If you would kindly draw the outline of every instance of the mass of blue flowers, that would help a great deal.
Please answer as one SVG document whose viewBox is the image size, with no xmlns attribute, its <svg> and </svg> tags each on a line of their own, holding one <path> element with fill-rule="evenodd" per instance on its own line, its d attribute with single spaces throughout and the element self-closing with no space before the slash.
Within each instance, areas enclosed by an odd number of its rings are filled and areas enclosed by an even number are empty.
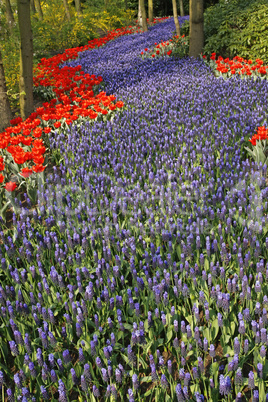
<svg viewBox="0 0 268 402">
<path fill-rule="evenodd" d="M 164 57 L 142 59 L 140 54 L 143 49 L 171 38 L 175 22 L 171 19 L 148 28 L 150 32 L 119 37 L 102 47 L 80 53 L 78 59 L 67 62 L 69 66 L 81 65 L 84 72 L 104 77 L 101 89 L 124 102 L 125 107 L 106 120 L 74 124 L 64 132 L 57 130 L 50 138 L 51 150 L 58 153 L 59 162 L 38 189 L 38 207 L 33 207 L 27 196 L 18 216 L 13 214 L 13 233 L 1 221 L 0 268 L 0 384 L 4 400 L 13 401 L 160 401 L 265 401 L 268 397 L 268 365 L 267 356 L 268 334 L 268 268 L 267 167 L 249 160 L 244 148 L 253 132 L 260 126 L 268 126 L 268 80 L 242 79 L 236 75 L 229 79 L 217 78 L 202 59 Z M 188 17 L 181 17 L 180 24 Z"/>
</svg>

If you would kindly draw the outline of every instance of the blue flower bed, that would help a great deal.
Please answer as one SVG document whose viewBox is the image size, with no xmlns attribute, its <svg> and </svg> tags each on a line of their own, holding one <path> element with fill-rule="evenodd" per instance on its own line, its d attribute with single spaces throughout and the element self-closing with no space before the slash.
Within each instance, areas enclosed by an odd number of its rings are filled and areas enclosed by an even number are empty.
<svg viewBox="0 0 268 402">
<path fill-rule="evenodd" d="M 202 60 L 163 58 L 142 60 L 140 53 L 144 48 L 169 39 L 175 29 L 173 19 L 151 27 L 148 33 L 121 37 L 100 48 L 80 53 L 79 59 L 66 63 L 71 66 L 81 65 L 84 72 L 103 77 L 107 94 L 115 94 L 126 106 L 110 120 L 71 126 L 67 132 L 57 132 L 50 137 L 51 148 L 60 152 L 61 163 L 39 188 L 37 208 L 32 208 L 29 199 L 21 207 L 20 217 L 13 216 L 14 231 L 6 230 L 2 221 L 1 239 L 0 298 L 1 309 L 0 346 L 0 382 L 3 394 L 11 400 L 32 401 L 36 400 L 83 401 L 124 399 L 131 401 L 169 401 L 265 400 L 268 380 L 267 343 L 268 274 L 267 253 L 267 168 L 247 160 L 242 147 L 258 126 L 267 125 L 268 84 L 266 80 L 217 79 Z"/>
</svg>

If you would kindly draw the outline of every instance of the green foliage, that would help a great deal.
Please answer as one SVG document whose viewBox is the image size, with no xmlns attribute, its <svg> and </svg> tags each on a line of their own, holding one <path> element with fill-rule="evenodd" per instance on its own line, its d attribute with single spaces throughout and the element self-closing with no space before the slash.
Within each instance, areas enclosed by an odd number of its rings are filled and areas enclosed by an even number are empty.
<svg viewBox="0 0 268 402">
<path fill-rule="evenodd" d="M 19 42 L 18 37 L 13 34 L 9 40 L 0 40 L 0 45 L 3 62 L 8 93 L 9 98 L 11 103 L 11 106 L 14 107 L 18 106 L 19 92 L 19 69 L 20 61 L 19 56 L 20 46 Z"/>
<path fill-rule="evenodd" d="M 189 36 L 190 30 L 190 25 L 189 20 L 185 20 L 185 22 L 180 26 L 180 30 L 181 36 Z"/>
<path fill-rule="evenodd" d="M 235 0 L 226 2 L 223 0 L 219 0 L 221 1 L 217 4 L 208 8 L 204 14 L 205 21 L 204 19 L 204 29 L 206 37 L 210 37 L 213 35 L 217 34 L 220 26 L 225 21 L 231 18 L 234 13 L 238 13 L 242 11 L 246 7 L 255 0 Z"/>
<path fill-rule="evenodd" d="M 123 3 L 120 7 L 120 2 L 117 1 L 119 0 L 109 0 L 107 3 L 107 8 L 106 6 L 105 12 L 107 13 L 109 18 L 110 18 L 113 29 L 120 28 L 120 27 L 130 25 L 130 23 L 134 21 L 133 20 L 135 15 L 135 10 L 125 9 Z"/>
<path fill-rule="evenodd" d="M 86 4 L 83 5 L 83 13 L 82 18 L 78 18 L 76 13 L 70 2 L 69 7 L 71 15 L 71 21 L 67 20 L 62 2 L 55 0 L 51 0 L 43 5 L 44 20 L 40 21 L 34 17 L 32 20 L 34 47 L 36 53 L 42 57 L 42 53 L 85 45 L 89 40 L 99 36 L 100 33 L 124 26 L 129 24 L 133 17 L 133 14 L 130 10 L 126 11 L 114 4 L 114 1 L 109 2 L 109 9 L 104 11 L 100 9 L 96 12 L 96 8 L 92 9 Z M 58 29 L 59 25 L 62 28 Z"/>
<path fill-rule="evenodd" d="M 247 147 L 245 147 L 245 148 L 252 157 L 254 161 L 258 163 L 258 165 L 261 161 L 262 165 L 266 164 L 267 166 L 268 162 L 268 152 L 267 141 L 265 140 L 262 141 L 257 139 L 256 144 L 253 148 L 253 150 Z"/>
<path fill-rule="evenodd" d="M 153 0 L 154 17 L 155 16 L 160 16 L 158 17 L 168 16 L 172 16 L 173 14 L 172 0 Z M 137 16 L 138 6 L 138 0 L 127 0 L 127 4 L 129 8 L 135 11 Z M 204 0 L 204 9 L 206 9 L 219 2 L 217 1 L 219 0 Z M 189 0 L 183 0 L 184 13 L 185 15 L 189 15 Z M 179 0 L 177 0 L 177 5 L 178 13 L 180 16 L 180 13 Z M 148 4 L 148 0 L 144 0 L 146 10 L 147 10 Z M 91 0 L 92 4 L 93 3 L 100 0 Z M 148 15 L 148 10 L 147 13 Z"/>
<path fill-rule="evenodd" d="M 204 19 L 205 41 L 204 53 L 209 54 L 215 52 L 225 57 L 233 57 L 238 55 L 244 58 L 248 58 L 252 59 L 261 58 L 266 63 L 268 63 L 268 5 L 266 0 L 235 0 L 227 3 L 222 2 L 208 9 L 205 13 Z"/>
<path fill-rule="evenodd" d="M 3 2 L 0 2 L 0 46 L 3 62 L 8 93 L 12 107 L 16 107 L 18 105 L 19 91 L 19 82 L 18 78 L 19 70 L 19 49 L 20 51 L 19 34 L 18 25 L 15 23 L 11 33 L 5 16 L 5 6 Z M 16 14 L 14 14 L 15 22 L 16 20 Z"/>
</svg>

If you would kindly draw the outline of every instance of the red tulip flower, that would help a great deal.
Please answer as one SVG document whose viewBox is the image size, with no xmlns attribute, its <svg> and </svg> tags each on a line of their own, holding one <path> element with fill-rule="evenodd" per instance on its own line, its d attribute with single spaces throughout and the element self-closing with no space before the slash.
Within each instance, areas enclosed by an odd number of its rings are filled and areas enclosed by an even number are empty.
<svg viewBox="0 0 268 402">
<path fill-rule="evenodd" d="M 8 182 L 7 184 L 6 182 L 5 188 L 7 191 L 12 192 L 14 191 L 17 186 L 18 185 L 14 182 Z"/>
</svg>

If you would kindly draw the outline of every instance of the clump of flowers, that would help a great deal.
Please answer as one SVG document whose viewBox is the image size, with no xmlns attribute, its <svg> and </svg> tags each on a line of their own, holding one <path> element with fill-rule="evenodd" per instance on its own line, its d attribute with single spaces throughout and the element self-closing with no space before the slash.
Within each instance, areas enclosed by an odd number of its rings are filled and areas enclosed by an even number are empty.
<svg viewBox="0 0 268 402">
<path fill-rule="evenodd" d="M 145 48 L 144 51 L 141 51 L 141 55 L 143 59 L 149 57 L 154 58 L 166 56 L 170 56 L 172 53 L 172 45 L 170 41 L 164 41 L 166 42 L 161 41 L 160 43 L 155 42 L 155 47 L 152 49 Z"/>
<path fill-rule="evenodd" d="M 0 135 L 0 182 L 1 202 L 5 192 L 7 201 L 1 206 L 1 215 L 4 215 L 7 208 L 11 203 L 14 208 L 13 195 L 8 195 L 17 189 L 24 188 L 32 203 L 35 203 L 37 195 L 37 183 L 40 179 L 40 175 L 46 168 L 50 154 L 48 135 L 54 131 L 67 128 L 74 122 L 78 125 L 86 120 L 109 119 L 114 111 L 123 107 L 124 103 L 120 101 L 115 102 L 116 97 L 112 95 L 107 96 L 105 92 L 99 92 L 99 86 L 103 77 L 84 73 L 79 65 L 75 67 L 63 66 L 61 65 L 69 60 L 76 59 L 80 52 L 102 46 L 117 37 L 134 33 L 133 27 L 127 27 L 109 32 L 106 37 L 91 40 L 86 46 L 65 50 L 65 52 L 48 59 L 43 58 L 36 68 L 34 80 L 35 91 L 40 97 L 50 101 L 44 103 L 24 121 L 19 117 L 10 121 L 11 126 L 5 129 Z M 56 151 L 53 159 L 56 159 Z"/>
<path fill-rule="evenodd" d="M 262 126 L 257 128 L 257 133 L 253 135 L 251 139 L 249 139 L 249 140 L 253 146 L 253 150 L 246 147 L 245 148 L 253 158 L 255 162 L 264 164 L 268 165 L 268 147 L 267 145 L 268 129 L 264 127 L 266 126 Z"/>
<path fill-rule="evenodd" d="M 85 121 L 105 120 L 110 119 L 114 111 L 123 107 L 125 103 L 117 101 L 114 95 L 107 96 L 105 92 L 100 91 L 99 86 L 103 80 L 101 76 L 91 75 L 83 72 L 80 65 L 73 67 L 63 65 L 67 62 L 78 58 L 80 52 L 100 47 L 120 36 L 138 33 L 137 26 L 129 26 L 109 31 L 105 37 L 89 40 L 88 45 L 65 50 L 65 52 L 47 59 L 43 58 L 35 69 L 34 86 L 34 93 L 47 101 L 24 121 L 19 117 L 10 121 L 11 126 L 7 128 L 0 135 L 0 185 L 0 191 L 14 192 L 14 190 L 22 186 L 26 187 L 27 193 L 33 203 L 36 198 L 38 174 L 43 172 L 47 166 L 49 145 L 48 135 L 56 130 L 67 129 L 74 121 L 78 127 Z M 11 197 L 2 209 L 2 215 L 12 199 Z M 166 18 L 154 19 L 153 24 L 160 22 Z M 55 151 L 54 160 L 57 159 Z"/>
<path fill-rule="evenodd" d="M 225 60 L 222 56 L 216 57 L 216 53 L 212 53 L 209 59 L 209 61 L 205 55 L 202 56 L 206 63 L 212 68 L 214 72 L 216 77 L 220 77 L 229 78 L 234 75 L 238 75 L 242 78 L 246 78 L 251 77 L 255 78 L 267 79 L 268 75 L 268 66 L 265 66 L 263 61 L 257 58 L 255 61 L 251 60 L 246 60 L 239 56 L 235 56 L 233 59 L 225 58 Z"/>
<path fill-rule="evenodd" d="M 34 78 L 35 92 L 44 98 L 53 98 L 48 102 L 46 102 L 24 121 L 19 116 L 11 121 L 11 126 L 7 128 L 0 135 L 0 146 L 1 168 L 0 183 L 4 185 L 10 174 L 15 175 L 17 181 L 21 182 L 22 178 L 27 178 L 34 173 L 42 173 L 45 168 L 45 157 L 47 136 L 51 131 L 68 126 L 77 120 L 85 118 L 94 120 L 103 115 L 110 115 L 115 109 L 123 107 L 123 102 L 114 102 L 116 97 L 112 95 L 108 96 L 103 92 L 95 94 L 97 86 L 102 82 L 102 77 L 86 74 L 81 70 L 81 66 L 71 67 L 66 66 L 61 68 L 61 64 L 67 61 L 78 57 L 79 52 L 99 47 L 120 36 L 133 33 L 132 27 L 127 27 L 109 32 L 106 37 L 92 40 L 85 46 L 66 50 L 65 52 L 48 59 L 43 58 L 37 67 Z M 13 191 L 18 186 L 8 186 L 8 191 Z"/>
<path fill-rule="evenodd" d="M 176 35 L 174 34 L 171 40 L 172 45 L 173 47 L 172 52 L 172 56 L 181 58 L 185 57 L 189 55 L 189 36 L 181 35 Z"/>
<path fill-rule="evenodd" d="M 155 47 L 152 49 L 145 48 L 141 53 L 142 58 L 149 58 L 147 57 L 156 58 L 166 56 L 171 56 L 183 57 L 187 55 L 189 51 L 189 41 L 188 37 L 185 37 L 185 35 L 180 36 L 178 35 L 174 35 L 170 40 L 166 41 L 162 41 L 159 43 L 155 43 Z"/>
</svg>

